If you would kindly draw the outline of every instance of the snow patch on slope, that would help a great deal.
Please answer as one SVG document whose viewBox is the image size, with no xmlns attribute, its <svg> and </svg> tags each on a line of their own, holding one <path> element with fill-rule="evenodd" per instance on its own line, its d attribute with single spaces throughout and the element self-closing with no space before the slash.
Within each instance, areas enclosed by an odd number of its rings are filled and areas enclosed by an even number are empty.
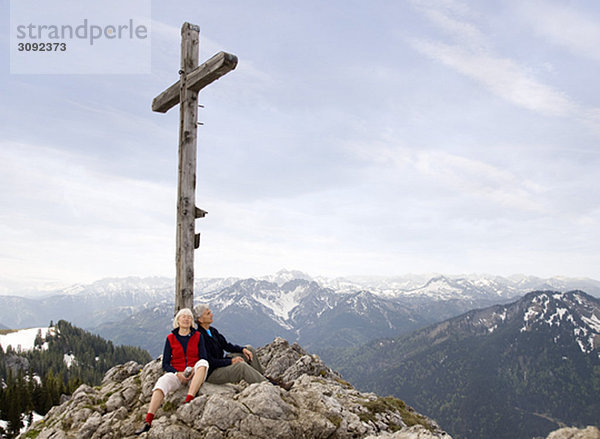
<svg viewBox="0 0 600 439">
<path fill-rule="evenodd" d="M 47 328 L 37 327 L 35 328 L 31 328 L 23 329 L 8 333 L 4 335 L 0 335 L 0 344 L 5 351 L 10 345 L 16 351 L 24 352 L 32 350 L 34 347 L 34 342 L 39 332 L 43 340 L 50 331 L 51 336 L 55 334 L 55 327 Z M 42 349 L 47 349 L 47 344 L 43 343 Z"/>
</svg>

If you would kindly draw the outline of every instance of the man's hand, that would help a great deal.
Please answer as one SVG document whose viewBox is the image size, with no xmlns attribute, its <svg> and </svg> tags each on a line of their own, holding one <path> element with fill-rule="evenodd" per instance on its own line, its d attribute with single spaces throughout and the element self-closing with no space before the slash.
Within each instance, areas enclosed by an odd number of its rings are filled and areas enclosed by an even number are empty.
<svg viewBox="0 0 600 439">
<path fill-rule="evenodd" d="M 243 362 L 245 361 L 243 357 L 237 356 L 233 358 L 232 359 L 232 365 L 238 363 Z"/>
<path fill-rule="evenodd" d="M 243 348 L 242 352 L 250 362 L 252 361 L 253 357 L 252 352 L 246 348 Z"/>
</svg>

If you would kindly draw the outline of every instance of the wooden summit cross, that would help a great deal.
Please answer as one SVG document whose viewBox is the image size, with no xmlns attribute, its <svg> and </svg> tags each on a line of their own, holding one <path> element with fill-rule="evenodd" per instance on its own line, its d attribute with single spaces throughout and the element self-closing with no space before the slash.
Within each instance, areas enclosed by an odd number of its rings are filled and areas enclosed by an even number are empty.
<svg viewBox="0 0 600 439">
<path fill-rule="evenodd" d="M 196 162 L 198 95 L 200 90 L 235 68 L 237 64 L 237 57 L 231 54 L 220 52 L 201 65 L 198 65 L 199 51 L 199 26 L 185 22 L 182 27 L 180 79 L 155 98 L 152 103 L 152 110 L 163 113 L 180 103 L 178 183 L 176 250 L 176 271 L 175 314 L 181 309 L 193 307 L 194 249 L 198 248 L 200 235 L 195 233 L 195 219 L 204 217 L 208 213 L 195 206 Z"/>
</svg>

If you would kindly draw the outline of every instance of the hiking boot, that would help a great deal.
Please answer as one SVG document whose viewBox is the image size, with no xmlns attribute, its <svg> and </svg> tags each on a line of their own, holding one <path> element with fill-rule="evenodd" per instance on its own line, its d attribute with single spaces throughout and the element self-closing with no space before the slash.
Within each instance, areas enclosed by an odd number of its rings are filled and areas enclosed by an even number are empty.
<svg viewBox="0 0 600 439">
<path fill-rule="evenodd" d="M 292 388 L 293 384 L 294 383 L 288 382 L 287 383 L 282 381 L 278 385 L 285 390 L 288 391 Z"/>
<path fill-rule="evenodd" d="M 144 422 L 143 426 L 138 430 L 135 433 L 135 435 L 139 435 L 138 436 L 150 430 L 151 426 L 148 422 Z"/>
<path fill-rule="evenodd" d="M 276 385 L 282 388 L 287 391 L 288 391 L 292 388 L 293 384 L 294 383 L 287 383 L 278 378 L 266 377 L 270 383 L 271 382 L 274 385 Z"/>
</svg>

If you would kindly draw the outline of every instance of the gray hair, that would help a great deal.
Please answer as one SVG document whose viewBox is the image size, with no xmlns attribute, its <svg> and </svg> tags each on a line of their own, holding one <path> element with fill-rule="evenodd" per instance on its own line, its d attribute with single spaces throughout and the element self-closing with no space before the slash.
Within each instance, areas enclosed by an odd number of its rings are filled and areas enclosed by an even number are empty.
<svg viewBox="0 0 600 439">
<path fill-rule="evenodd" d="M 173 328 L 175 329 L 179 328 L 179 318 L 184 315 L 188 315 L 192 317 L 192 323 L 194 328 L 196 328 L 196 326 L 194 316 L 192 312 L 189 308 L 181 308 L 177 313 L 174 318 L 173 323 Z"/>
<path fill-rule="evenodd" d="M 209 307 L 208 304 L 202 303 L 197 305 L 194 308 L 194 313 L 196 321 Z"/>
</svg>

